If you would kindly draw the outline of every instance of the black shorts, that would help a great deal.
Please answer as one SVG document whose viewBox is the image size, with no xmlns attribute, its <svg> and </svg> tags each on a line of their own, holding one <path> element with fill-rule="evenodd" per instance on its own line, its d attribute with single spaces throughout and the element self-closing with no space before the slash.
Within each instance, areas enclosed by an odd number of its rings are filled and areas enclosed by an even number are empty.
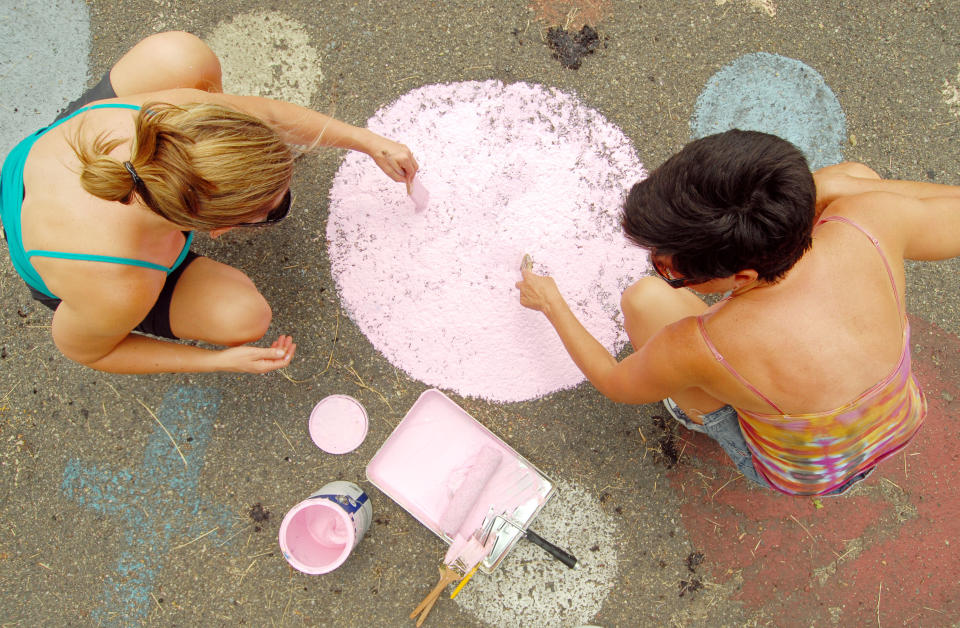
<svg viewBox="0 0 960 628">
<path fill-rule="evenodd" d="M 153 306 L 141 323 L 135 327 L 133 331 L 144 333 L 159 337 L 170 339 L 179 339 L 173 333 L 170 326 L 170 307 L 173 292 L 180 277 L 185 269 L 196 259 L 201 256 L 189 250 L 187 255 L 179 266 L 172 272 L 168 274 L 162 290 Z M 34 299 L 51 309 L 55 311 L 61 303 L 61 299 L 50 297 L 28 286 Z"/>
<path fill-rule="evenodd" d="M 77 99 L 66 106 L 57 116 L 53 122 L 55 122 L 73 113 L 84 106 L 95 101 L 107 99 L 116 98 L 117 96 L 110 82 L 110 71 L 108 70 L 97 84 L 93 87 L 87 90 Z"/>
</svg>

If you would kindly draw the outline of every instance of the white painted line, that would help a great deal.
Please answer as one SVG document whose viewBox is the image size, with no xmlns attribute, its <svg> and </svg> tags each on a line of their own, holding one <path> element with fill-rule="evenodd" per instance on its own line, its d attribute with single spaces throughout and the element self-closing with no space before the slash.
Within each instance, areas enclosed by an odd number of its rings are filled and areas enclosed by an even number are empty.
<svg viewBox="0 0 960 628">
<path fill-rule="evenodd" d="M 945 103 L 948 107 L 951 113 L 958 118 L 960 118 L 960 70 L 952 83 L 950 80 L 944 80 L 944 85 L 942 89 L 942 93 Z M 960 63 L 957 68 L 960 69 Z"/>
<path fill-rule="evenodd" d="M 615 585 L 618 573 L 618 547 L 622 541 L 615 519 L 603 510 L 597 497 L 576 484 L 557 480 L 557 494 L 537 517 L 531 528 L 543 537 L 573 554 L 578 560 L 577 569 L 570 569 L 530 542 L 522 539 L 491 575 L 477 573 L 454 601 L 485 624 L 501 627 L 534 626 L 541 628 L 580 626 L 587 623 L 595 617 Z"/>
</svg>

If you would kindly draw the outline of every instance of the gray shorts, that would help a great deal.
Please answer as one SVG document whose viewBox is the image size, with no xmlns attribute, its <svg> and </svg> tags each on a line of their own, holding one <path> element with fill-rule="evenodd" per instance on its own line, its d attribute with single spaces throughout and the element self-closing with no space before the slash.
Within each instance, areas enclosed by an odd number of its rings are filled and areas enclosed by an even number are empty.
<svg viewBox="0 0 960 628">
<path fill-rule="evenodd" d="M 740 426 L 737 411 L 729 404 L 703 416 L 703 428 L 706 435 L 718 442 L 737 468 L 748 480 L 762 487 L 773 488 L 755 467 Z M 837 496 L 847 491 L 856 483 L 866 478 L 874 471 L 873 467 L 854 476 L 839 487 L 822 496 Z"/>
</svg>

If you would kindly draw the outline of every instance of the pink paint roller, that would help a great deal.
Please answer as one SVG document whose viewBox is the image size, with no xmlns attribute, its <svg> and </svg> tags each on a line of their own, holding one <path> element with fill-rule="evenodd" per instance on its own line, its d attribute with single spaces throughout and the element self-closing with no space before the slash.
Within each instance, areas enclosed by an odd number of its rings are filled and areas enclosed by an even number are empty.
<svg viewBox="0 0 960 628">
<path fill-rule="evenodd" d="M 419 616 L 415 626 L 421 626 L 441 593 L 449 584 L 464 579 L 464 575 L 472 575 L 473 568 L 489 553 L 493 546 L 493 538 L 482 539 L 471 531 L 461 535 L 461 530 L 487 485 L 499 466 L 503 456 L 500 451 L 490 446 L 483 446 L 469 464 L 458 487 L 454 490 L 450 500 L 438 523 L 443 533 L 452 539 L 452 543 L 444 559 L 444 566 L 440 568 L 440 578 L 437 584 L 410 615 L 410 619 Z M 463 572 L 451 567 L 459 560 Z M 489 514 L 485 524 L 489 523 Z"/>
<path fill-rule="evenodd" d="M 474 507 L 487 484 L 496 472 L 502 460 L 502 453 L 494 447 L 484 445 L 474 457 L 459 486 L 454 492 L 447 507 L 439 520 L 439 527 L 448 537 L 453 538 L 457 534 Z"/>
</svg>

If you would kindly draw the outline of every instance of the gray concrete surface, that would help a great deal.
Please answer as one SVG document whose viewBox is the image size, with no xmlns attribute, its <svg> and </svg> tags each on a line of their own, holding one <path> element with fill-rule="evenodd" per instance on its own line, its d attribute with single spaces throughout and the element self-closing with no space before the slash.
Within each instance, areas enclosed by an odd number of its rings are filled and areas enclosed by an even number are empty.
<svg viewBox="0 0 960 628">
<path fill-rule="evenodd" d="M 201 241 L 199 250 L 248 272 L 274 306 L 274 332 L 293 334 L 300 349 L 286 374 L 116 376 L 94 372 L 64 360 L 49 340 L 49 312 L 33 302 L 7 262 L 0 264 L 0 618 L 0 625 L 250 625 L 399 626 L 435 580 L 442 543 L 365 480 L 363 467 L 424 388 L 386 361 L 341 311 L 326 256 L 324 234 L 327 193 L 342 155 L 331 151 L 303 158 L 294 182 L 301 209 L 287 222 L 268 231 Z M 960 83 L 960 12 L 953 0 L 846 2 L 840 0 L 604 2 L 440 1 L 403 3 L 287 0 L 270 5 L 304 32 L 323 75 L 308 103 L 356 125 L 408 90 L 427 83 L 490 79 L 537 82 L 574 93 L 625 131 L 647 167 L 655 167 L 687 141 L 696 98 L 712 74 L 744 53 L 768 52 L 802 61 L 818 71 L 836 95 L 847 118 L 846 158 L 867 163 L 886 176 L 960 184 L 960 113 L 944 91 Z M 683 490 L 670 483 L 664 458 L 651 450 L 660 408 L 613 405 L 586 384 L 533 401 L 505 405 L 458 398 L 464 408 L 573 493 L 591 497 L 596 514 L 581 533 L 555 524 L 561 541 L 590 561 L 590 525 L 605 525 L 615 547 L 601 550 L 616 566 L 616 578 L 556 615 L 546 608 L 557 600 L 541 597 L 520 620 L 504 611 L 483 614 L 461 601 L 441 600 L 428 620 L 432 626 L 543 625 L 553 616 L 560 625 L 779 625 L 774 611 L 738 600 L 739 579 L 716 571 L 709 556 L 696 570 L 705 588 L 679 596 L 693 572 L 687 558 L 698 549 L 683 521 Z M 277 548 L 277 532 L 284 511 L 333 478 L 355 481 L 369 491 L 376 521 L 344 566 L 329 575 L 310 577 L 290 570 Z M 130 45 L 156 30 L 181 29 L 244 47 L 243 30 L 220 31 L 232 19 L 265 9 L 251 1 L 90 0 L 90 83 Z M 304 421 L 315 402 L 333 392 L 355 395 L 370 412 L 370 433 L 359 450 L 344 456 L 325 455 L 309 442 Z M 543 41 L 549 8 L 604 8 L 597 26 L 604 44 L 575 71 L 560 66 Z M 956 263 L 909 268 L 910 312 L 958 335 Z M 561 577 L 557 565 L 533 554 L 525 570 L 532 588 L 550 589 Z M 148 410 L 194 435 L 182 464 Z M 955 600 L 927 625 L 956 623 Z M 574 518 L 562 509 L 543 514 L 543 527 Z M 4 123 L 2 142 L 6 148 L 20 138 Z M 255 522 L 249 512 L 259 503 L 271 516 Z M 44 89 L 30 97 L 47 105 L 55 99 Z M 508 607 L 510 600 L 486 599 L 484 605 Z M 811 608 L 810 624 L 824 624 Z"/>
</svg>

